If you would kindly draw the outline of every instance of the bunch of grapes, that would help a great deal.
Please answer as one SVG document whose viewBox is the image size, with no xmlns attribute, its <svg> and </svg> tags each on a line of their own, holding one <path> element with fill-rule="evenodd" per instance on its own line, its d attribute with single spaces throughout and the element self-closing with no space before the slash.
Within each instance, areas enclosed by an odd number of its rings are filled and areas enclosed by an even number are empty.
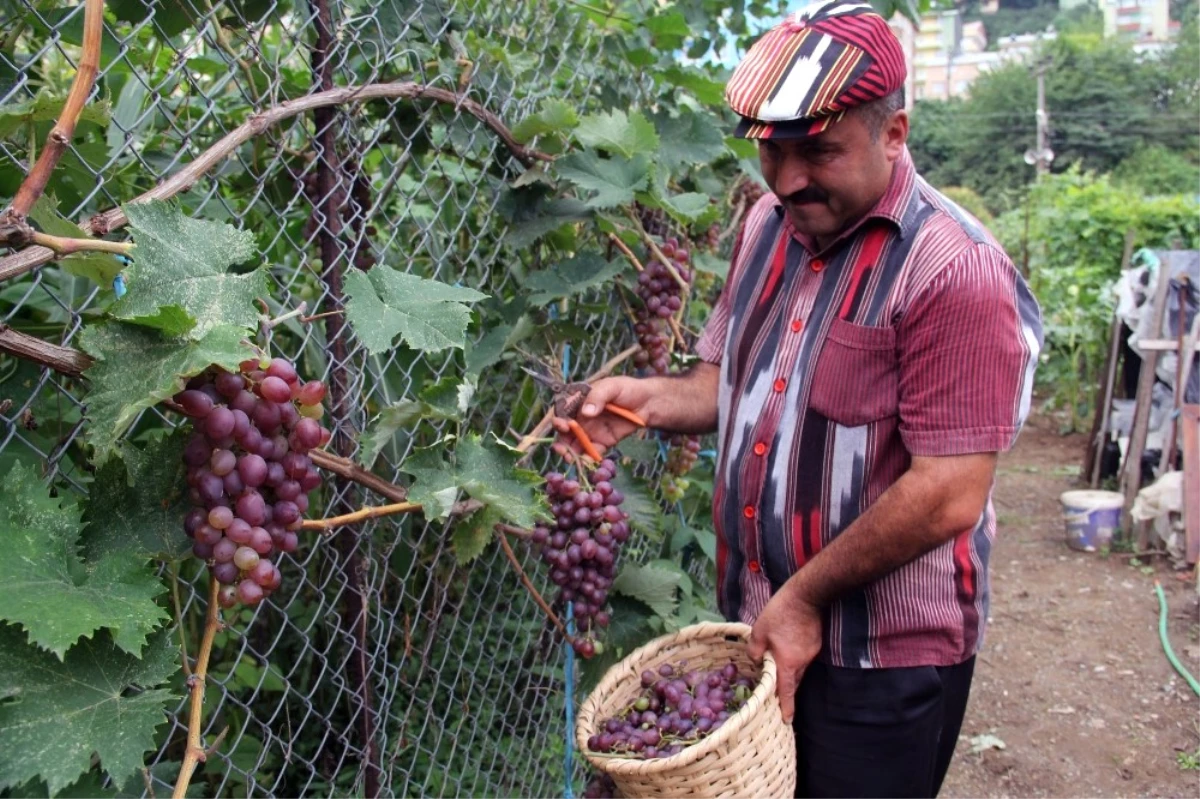
<svg viewBox="0 0 1200 799">
<path fill-rule="evenodd" d="M 673 435 L 670 440 L 670 446 L 667 453 L 666 464 L 659 483 L 660 492 L 664 500 L 673 503 L 681 501 L 690 484 L 686 477 L 696 462 L 700 448 L 700 437 L 693 435 Z"/>
<path fill-rule="evenodd" d="M 173 399 L 191 419 L 194 431 L 184 450 L 190 501 L 194 507 L 185 518 L 184 531 L 193 541 L 193 555 L 206 561 L 221 586 L 217 600 L 226 609 L 238 604 L 255 605 L 280 586 L 281 572 L 271 558 L 277 551 L 293 553 L 298 545 L 297 531 L 308 508 L 308 494 L 320 484 L 320 476 L 306 453 L 328 442 L 331 433 L 320 424 L 325 386 L 321 381 L 300 381 L 293 365 L 283 358 L 243 361 L 237 374 L 216 367 L 194 378 Z"/>
<path fill-rule="evenodd" d="M 668 757 L 701 740 L 717 729 L 746 703 L 754 689 L 754 680 L 740 673 L 732 661 L 716 669 L 684 671 L 685 665 L 662 664 L 657 671 L 646 670 L 641 675 L 642 692 L 630 705 L 602 724 L 602 731 L 589 737 L 588 748 L 594 752 L 616 754 L 632 758 L 649 759 Z"/>
<path fill-rule="evenodd" d="M 616 785 L 611 776 L 607 774 L 597 772 L 593 772 L 589 780 L 585 786 L 582 796 L 586 799 L 614 799 L 617 790 Z"/>
<path fill-rule="evenodd" d="M 693 247 L 697 249 L 715 253 L 719 249 L 720 241 L 721 227 L 719 223 L 713 223 L 703 231 L 690 237 Z"/>
<path fill-rule="evenodd" d="M 635 211 L 644 230 L 651 236 L 664 239 L 669 233 L 669 220 L 664 210 L 660 208 L 651 208 L 640 203 L 635 203 Z"/>
<path fill-rule="evenodd" d="M 590 474 L 590 482 L 570 479 L 557 472 L 546 474 L 546 491 L 555 519 L 553 525 L 539 525 L 533 529 L 532 542 L 539 547 L 542 560 L 550 567 L 550 580 L 560 588 L 555 602 L 560 608 L 571 602 L 577 627 L 584 634 L 575 638 L 573 646 L 578 655 L 588 658 L 600 651 L 598 644 L 590 634 L 595 627 L 607 627 L 610 617 L 605 608 L 609 589 L 613 580 L 618 549 L 629 537 L 628 515 L 619 508 L 625 498 L 613 484 L 617 466 L 612 460 L 606 459 Z"/>
<path fill-rule="evenodd" d="M 735 190 L 734 201 L 735 206 L 741 204 L 747 211 L 756 204 L 766 192 L 765 188 L 755 180 L 747 177 L 740 182 Z"/>
<path fill-rule="evenodd" d="M 638 278 L 637 292 L 642 301 L 634 327 L 641 349 L 634 357 L 635 365 L 641 368 L 649 367 L 655 374 L 666 374 L 669 370 L 668 334 L 667 319 L 683 306 L 683 288 L 675 279 L 666 265 L 655 259 L 650 261 Z M 690 267 L 690 251 L 675 238 L 668 238 L 661 248 L 662 254 L 673 263 L 674 270 L 685 284 L 689 284 L 693 276 Z"/>
</svg>

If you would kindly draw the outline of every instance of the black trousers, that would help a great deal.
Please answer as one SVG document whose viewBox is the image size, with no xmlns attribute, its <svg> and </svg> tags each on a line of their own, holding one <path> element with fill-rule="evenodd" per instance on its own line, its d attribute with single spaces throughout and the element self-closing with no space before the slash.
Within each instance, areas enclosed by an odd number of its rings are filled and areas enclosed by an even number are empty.
<svg viewBox="0 0 1200 799">
<path fill-rule="evenodd" d="M 973 658 L 956 666 L 877 669 L 842 668 L 814 662 L 807 669 L 797 692 L 794 723 L 798 760 L 797 797 L 936 797 L 953 756 L 967 703 L 975 662 Z"/>
</svg>

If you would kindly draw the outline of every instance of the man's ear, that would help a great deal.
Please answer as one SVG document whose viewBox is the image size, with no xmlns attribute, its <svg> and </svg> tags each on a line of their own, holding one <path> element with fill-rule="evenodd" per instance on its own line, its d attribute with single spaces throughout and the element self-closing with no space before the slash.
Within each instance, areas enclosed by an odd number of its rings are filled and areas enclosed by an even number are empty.
<svg viewBox="0 0 1200 799">
<path fill-rule="evenodd" d="M 906 110 L 901 109 L 893 113 L 885 125 L 883 135 L 886 155 L 888 159 L 893 161 L 899 159 L 903 152 L 909 131 L 909 118 Z"/>
</svg>

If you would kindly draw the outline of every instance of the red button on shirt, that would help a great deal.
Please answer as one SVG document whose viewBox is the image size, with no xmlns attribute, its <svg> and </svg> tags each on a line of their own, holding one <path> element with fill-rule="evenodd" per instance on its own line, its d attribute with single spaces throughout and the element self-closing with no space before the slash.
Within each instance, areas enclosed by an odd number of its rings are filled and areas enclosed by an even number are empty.
<svg viewBox="0 0 1200 799">
<path fill-rule="evenodd" d="M 751 560 L 748 564 L 748 568 L 753 572 L 757 573 L 760 571 L 761 567 L 760 563 L 756 560 Z"/>
<path fill-rule="evenodd" d="M 811 269 L 815 272 L 819 272 L 822 271 L 826 264 L 820 259 L 813 259 L 810 265 Z"/>
<path fill-rule="evenodd" d="M 748 519 L 754 518 L 755 513 L 755 509 L 751 506 L 748 505 L 744 507 L 743 512 L 744 516 Z"/>
<path fill-rule="evenodd" d="M 754 446 L 753 450 L 754 454 L 760 456 L 764 455 L 767 450 L 767 445 L 762 442 L 757 442 Z"/>
<path fill-rule="evenodd" d="M 792 321 L 791 326 L 791 330 L 794 332 L 800 332 L 803 327 L 803 322 L 798 319 Z"/>
<path fill-rule="evenodd" d="M 776 392 L 783 392 L 786 386 L 786 380 L 782 378 L 778 378 L 774 383 L 773 387 Z"/>
</svg>

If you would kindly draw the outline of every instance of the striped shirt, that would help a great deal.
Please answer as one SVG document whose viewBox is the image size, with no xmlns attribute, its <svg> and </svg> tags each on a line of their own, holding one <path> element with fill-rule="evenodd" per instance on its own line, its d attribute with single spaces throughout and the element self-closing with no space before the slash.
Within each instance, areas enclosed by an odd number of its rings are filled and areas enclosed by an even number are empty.
<svg viewBox="0 0 1200 799">
<path fill-rule="evenodd" d="M 718 602 L 727 618 L 752 623 L 775 590 L 876 501 L 910 466 L 912 456 L 943 456 L 1004 451 L 1012 446 L 1029 410 L 1034 371 L 1042 339 L 1039 307 L 1008 256 L 980 223 L 918 177 L 907 152 L 896 163 L 889 187 L 874 209 L 824 251 L 793 228 L 777 198 L 769 192 L 749 211 L 736 244 L 726 286 L 695 349 L 703 360 L 720 365 L 718 462 L 712 510 L 718 539 Z M 991 498 L 975 527 L 873 583 L 839 599 L 827 611 L 822 660 L 834 665 L 865 668 L 956 664 L 974 655 L 980 643 L 988 611 L 988 559 L 996 528 Z"/>
</svg>

